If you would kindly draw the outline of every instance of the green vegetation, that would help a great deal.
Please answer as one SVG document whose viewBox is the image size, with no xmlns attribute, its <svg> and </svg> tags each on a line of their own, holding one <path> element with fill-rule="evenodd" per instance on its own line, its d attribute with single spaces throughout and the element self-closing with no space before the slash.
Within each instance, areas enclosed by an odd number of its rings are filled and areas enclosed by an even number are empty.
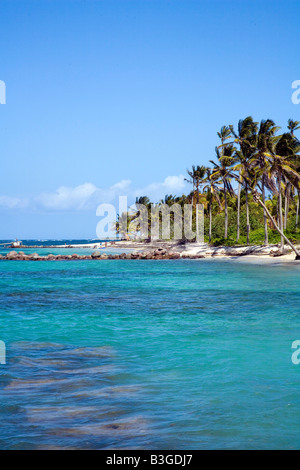
<svg viewBox="0 0 300 470">
<path fill-rule="evenodd" d="M 210 161 L 210 167 L 200 166 L 193 166 L 191 170 L 187 170 L 188 177 L 187 181 L 193 186 L 190 195 L 178 197 L 167 195 L 163 201 L 153 205 L 147 197 L 139 198 L 136 203 L 147 204 L 147 225 L 151 226 L 151 207 L 166 204 L 170 206 L 177 204 L 182 207 L 186 204 L 191 204 L 195 213 L 197 204 L 203 204 L 205 211 L 205 240 L 214 245 L 239 245 L 280 243 L 282 249 L 286 242 L 300 258 L 300 254 L 293 244 L 300 241 L 299 221 L 300 167 L 300 142 L 294 133 L 300 129 L 300 122 L 289 120 L 286 132 L 280 134 L 280 128 L 270 119 L 255 122 L 251 116 L 239 121 L 237 129 L 231 125 L 222 127 L 218 135 L 220 143 L 215 150 L 215 159 Z M 129 216 L 129 222 L 134 220 L 139 214 L 138 210 Z"/>
</svg>

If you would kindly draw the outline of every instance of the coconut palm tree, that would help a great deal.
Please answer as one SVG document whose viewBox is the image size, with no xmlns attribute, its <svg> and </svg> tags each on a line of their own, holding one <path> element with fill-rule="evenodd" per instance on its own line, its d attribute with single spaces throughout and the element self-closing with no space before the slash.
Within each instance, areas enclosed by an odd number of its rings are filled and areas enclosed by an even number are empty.
<svg viewBox="0 0 300 470">
<path fill-rule="evenodd" d="M 188 176 L 189 174 L 190 179 L 185 179 L 185 181 L 192 184 L 193 188 L 192 205 L 194 204 L 194 195 L 196 191 L 196 204 L 199 204 L 199 195 L 200 187 L 203 182 L 205 178 L 206 172 L 206 167 L 197 165 L 196 168 L 193 164 L 191 171 L 187 170 Z"/>
<path fill-rule="evenodd" d="M 253 155 L 251 159 L 251 164 L 260 168 L 263 169 L 265 168 L 267 161 L 266 153 L 270 150 L 272 136 L 273 138 L 280 127 L 276 127 L 274 121 L 268 119 L 266 120 L 262 120 L 260 124 L 259 130 L 257 135 L 256 148 Z M 261 180 L 262 200 L 265 204 L 266 198 L 266 188 L 275 193 L 276 189 L 275 183 L 273 178 L 269 179 L 266 172 L 262 172 L 261 176 Z M 265 239 L 264 241 L 265 245 L 268 245 L 268 218 L 266 213 L 264 210 L 264 227 Z"/>
<path fill-rule="evenodd" d="M 273 225 L 275 229 L 295 253 L 296 255 L 296 260 L 300 260 L 300 253 L 297 249 L 286 236 L 277 222 L 271 214 L 265 202 L 262 201 L 261 195 L 258 190 L 259 186 L 258 182 L 261 178 L 263 172 L 265 171 L 270 172 L 270 163 L 268 163 L 268 168 L 262 169 L 259 167 L 251 167 L 251 173 L 247 171 L 242 172 L 242 176 L 245 186 L 247 179 L 247 185 L 253 196 L 254 201 L 261 205 Z M 300 175 L 296 174 L 297 178 L 300 179 Z M 238 177 L 236 174 L 235 176 L 236 180 Z M 272 158 L 272 155 L 269 156 Z"/>
<path fill-rule="evenodd" d="M 295 131 L 300 129 L 300 122 L 298 121 L 294 121 L 291 119 L 289 119 L 288 122 L 288 126 L 287 126 L 290 131 L 290 132 L 292 136 L 293 137 L 294 137 L 294 133 Z"/>
<path fill-rule="evenodd" d="M 234 127 L 230 126 L 231 133 L 234 137 L 234 142 L 239 145 L 239 150 L 236 151 L 236 161 L 241 164 L 239 167 L 240 174 L 239 175 L 238 199 L 237 232 L 237 241 L 239 241 L 240 235 L 240 213 L 241 191 L 241 187 L 242 181 L 244 181 L 246 201 L 247 234 L 247 243 L 250 244 L 250 221 L 249 206 L 248 189 L 247 180 L 243 180 L 241 177 L 241 171 L 245 171 L 246 165 L 245 164 L 251 157 L 255 148 L 257 137 L 258 123 L 253 121 L 253 117 L 249 116 L 238 122 L 238 129 L 235 133 Z"/>
<path fill-rule="evenodd" d="M 223 126 L 221 129 L 217 134 L 220 139 L 222 143 L 222 146 L 231 136 L 231 126 Z"/>
<path fill-rule="evenodd" d="M 212 203 L 214 199 L 216 200 L 221 210 L 222 208 L 221 202 L 219 196 L 220 189 L 218 185 L 217 177 L 212 175 L 212 170 L 209 168 L 207 168 L 206 173 L 206 181 L 209 183 L 205 186 L 204 186 L 203 190 L 208 192 L 209 204 L 209 243 L 211 243 L 212 239 Z"/>
<path fill-rule="evenodd" d="M 206 176 L 206 170 L 207 168 L 205 166 L 201 165 L 202 166 L 197 166 L 195 176 L 195 180 L 197 195 L 197 204 L 199 204 L 199 194 L 200 188 L 204 181 Z"/>
<path fill-rule="evenodd" d="M 295 138 L 294 132 L 300 129 L 300 122 L 298 121 L 293 121 L 292 119 L 288 119 L 288 128 L 292 137 Z M 296 231 L 298 228 L 299 219 L 300 199 L 300 192 L 299 183 L 296 183 L 295 188 L 297 192 L 298 196 L 297 202 L 296 213 Z M 297 170 L 298 174 L 300 170 L 300 165 L 298 165 Z M 287 219 L 287 212 L 289 211 L 286 211 L 285 215 Z M 296 142 L 299 143 L 298 139 L 296 139 Z M 286 221 L 285 224 L 286 226 Z"/>
<path fill-rule="evenodd" d="M 194 165 L 192 166 L 192 170 L 186 170 L 189 177 L 189 179 L 185 178 L 185 181 L 193 185 L 192 193 L 192 206 L 194 203 L 195 185 L 196 177 L 196 169 Z"/>
<path fill-rule="evenodd" d="M 234 176 L 232 172 L 232 167 L 233 157 L 235 150 L 232 144 L 228 144 L 220 150 L 217 146 L 215 150 L 218 160 L 218 164 L 211 160 L 210 161 L 213 165 L 213 170 L 212 177 L 218 181 L 223 184 L 223 189 L 225 205 L 225 225 L 224 238 L 227 239 L 228 237 L 228 201 L 227 194 L 229 193 L 233 198 L 234 192 L 231 184 L 231 180 Z"/>
<path fill-rule="evenodd" d="M 272 137 L 270 141 L 270 152 L 266 152 L 267 161 L 266 164 L 266 170 L 270 179 L 275 176 L 276 180 L 278 197 L 278 212 L 279 226 L 282 234 L 284 229 L 283 216 L 282 193 L 285 188 L 284 181 L 293 182 L 300 182 L 300 176 L 296 170 L 296 165 L 295 161 L 300 147 L 294 145 L 295 143 L 294 138 L 288 133 L 284 133 L 283 135 Z M 285 237 L 281 234 L 281 249 L 283 249 Z"/>
</svg>

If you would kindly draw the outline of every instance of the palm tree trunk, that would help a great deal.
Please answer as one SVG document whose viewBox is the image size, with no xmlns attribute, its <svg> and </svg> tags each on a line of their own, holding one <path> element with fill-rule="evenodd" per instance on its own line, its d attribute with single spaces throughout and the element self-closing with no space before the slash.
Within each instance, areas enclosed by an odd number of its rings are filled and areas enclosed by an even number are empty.
<svg viewBox="0 0 300 470">
<path fill-rule="evenodd" d="M 224 190 L 225 208 L 225 233 L 224 238 L 227 239 L 228 237 L 228 209 L 227 194 L 226 185 L 224 180 Z"/>
<path fill-rule="evenodd" d="M 264 211 L 264 225 L 265 239 L 264 244 L 267 246 L 269 242 L 268 239 L 268 228 L 267 215 L 265 209 Z M 262 200 L 265 205 L 265 185 L 263 180 L 262 182 Z"/>
<path fill-rule="evenodd" d="M 289 190 L 289 185 L 285 180 L 286 185 L 285 190 L 284 211 L 284 228 L 286 231 L 287 227 L 287 222 L 288 210 L 288 206 L 289 194 L 288 196 Z"/>
<path fill-rule="evenodd" d="M 210 194 L 209 209 L 209 243 L 211 243 L 212 237 L 212 194 Z"/>
<path fill-rule="evenodd" d="M 267 215 L 273 224 L 275 228 L 281 236 L 295 253 L 296 255 L 296 260 L 300 260 L 300 253 L 297 249 L 290 241 L 282 231 L 277 224 L 275 220 L 270 213 L 267 208 L 258 195 L 256 190 L 252 190 L 252 193 L 256 201 L 263 207 L 266 212 Z"/>
<path fill-rule="evenodd" d="M 249 213 L 249 209 L 248 192 L 248 186 L 247 183 L 245 187 L 246 195 L 246 208 L 247 226 L 247 245 L 251 244 L 250 243 L 250 226 Z"/>
<path fill-rule="evenodd" d="M 285 202 L 284 217 L 284 228 L 286 231 L 287 227 L 287 214 L 288 210 L 287 195 L 285 195 Z"/>
<path fill-rule="evenodd" d="M 285 212 L 284 221 L 284 225 L 285 231 L 287 228 L 287 224 L 289 209 L 290 191 L 290 184 L 288 181 L 286 189 L 285 202 Z"/>
<path fill-rule="evenodd" d="M 192 209 L 194 204 L 195 189 L 195 182 L 193 178 L 193 185 L 192 200 Z"/>
<path fill-rule="evenodd" d="M 298 229 L 299 220 L 299 216 L 300 200 L 300 192 L 298 189 L 298 198 L 297 202 L 296 215 L 296 232 Z"/>
<path fill-rule="evenodd" d="M 240 236 L 240 214 L 241 196 L 241 175 L 239 178 L 238 191 L 238 195 L 237 212 L 237 242 L 239 242 Z M 240 176 L 241 174 L 241 169 L 240 171 Z"/>
<path fill-rule="evenodd" d="M 283 212 L 282 201 L 281 182 L 281 176 L 279 173 L 277 180 L 278 186 L 278 190 L 279 194 L 278 197 L 279 221 L 280 229 L 283 234 Z M 283 250 L 284 246 L 284 238 L 281 234 L 281 250 Z"/>
</svg>

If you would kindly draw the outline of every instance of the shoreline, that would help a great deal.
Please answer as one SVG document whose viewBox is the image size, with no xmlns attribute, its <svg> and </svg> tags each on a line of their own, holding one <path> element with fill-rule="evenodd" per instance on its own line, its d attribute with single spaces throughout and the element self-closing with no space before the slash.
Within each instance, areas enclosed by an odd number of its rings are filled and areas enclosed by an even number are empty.
<svg viewBox="0 0 300 470">
<path fill-rule="evenodd" d="M 76 253 L 70 254 L 61 254 L 57 255 L 51 254 L 44 256 L 37 253 L 32 253 L 26 254 L 22 250 L 9 252 L 5 255 L 0 255 L 0 261 L 51 261 L 62 260 L 66 261 L 85 260 L 170 260 L 174 259 L 215 260 L 222 260 L 260 264 L 290 264 L 297 265 L 300 263 L 295 260 L 295 255 L 289 247 L 285 246 L 283 255 L 279 254 L 279 249 L 278 245 L 269 245 L 237 246 L 229 247 L 225 246 L 213 247 L 207 244 L 191 243 L 192 242 L 162 241 L 157 240 L 152 242 L 130 241 L 124 241 L 108 242 L 105 247 L 102 243 L 68 245 L 19 247 L 24 249 L 28 248 L 33 249 L 37 248 L 50 249 L 86 249 L 97 250 L 89 255 L 81 255 Z M 113 252 L 116 248 L 119 252 L 123 249 L 127 251 L 119 254 L 109 253 L 105 253 L 106 248 Z"/>
</svg>

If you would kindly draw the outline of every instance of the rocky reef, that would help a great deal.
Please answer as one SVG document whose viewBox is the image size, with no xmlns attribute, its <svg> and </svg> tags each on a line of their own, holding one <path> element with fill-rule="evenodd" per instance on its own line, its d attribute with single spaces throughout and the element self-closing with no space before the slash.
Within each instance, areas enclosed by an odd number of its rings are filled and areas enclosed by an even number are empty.
<svg viewBox="0 0 300 470">
<path fill-rule="evenodd" d="M 111 254 L 107 254 L 96 251 L 89 255 L 80 255 L 76 254 L 68 255 L 54 255 L 50 254 L 45 256 L 42 256 L 36 253 L 30 254 L 26 254 L 21 251 L 11 251 L 5 256 L 0 254 L 0 260 L 23 261 L 50 261 L 63 260 L 67 261 L 82 260 L 149 260 L 153 259 L 155 260 L 178 259 L 182 257 L 187 258 L 202 258 L 204 255 L 181 255 L 180 253 L 166 250 L 162 248 L 150 251 L 141 251 L 139 252 L 135 251 L 131 253 Z"/>
</svg>

